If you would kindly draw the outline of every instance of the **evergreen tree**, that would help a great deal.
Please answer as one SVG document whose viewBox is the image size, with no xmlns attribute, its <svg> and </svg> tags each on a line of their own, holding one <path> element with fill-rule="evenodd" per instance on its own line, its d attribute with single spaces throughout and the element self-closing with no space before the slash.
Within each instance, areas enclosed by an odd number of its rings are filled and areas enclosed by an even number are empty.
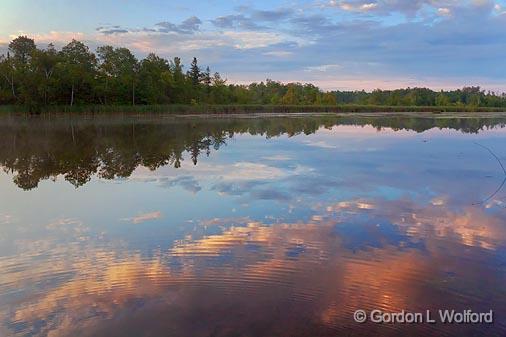
<svg viewBox="0 0 506 337">
<path fill-rule="evenodd" d="M 192 62 L 191 65 L 188 75 L 191 81 L 191 84 L 195 87 L 197 87 L 199 85 L 201 77 L 201 73 L 200 69 L 198 65 L 198 62 L 196 57 L 194 57 Z"/>
</svg>

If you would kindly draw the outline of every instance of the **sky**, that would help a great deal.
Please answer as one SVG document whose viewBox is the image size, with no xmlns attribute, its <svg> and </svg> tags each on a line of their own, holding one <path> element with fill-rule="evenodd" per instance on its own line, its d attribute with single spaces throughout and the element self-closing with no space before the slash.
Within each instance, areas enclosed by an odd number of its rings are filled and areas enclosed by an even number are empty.
<svg viewBox="0 0 506 337">
<path fill-rule="evenodd" d="M 212 72 L 217 71 L 231 83 L 247 83 L 264 80 L 268 78 L 285 82 L 310 82 L 326 90 L 367 90 L 422 86 L 438 89 L 450 89 L 470 85 L 478 85 L 487 90 L 506 92 L 506 0 L 380 0 L 230 1 L 114 0 L 0 0 L 0 53 L 5 52 L 9 41 L 19 35 L 29 35 L 42 48 L 50 42 L 60 47 L 74 38 L 85 42 L 92 50 L 101 45 L 127 46 L 141 59 L 151 52 L 167 58 L 181 57 L 187 65 L 193 56 L 197 57 L 201 66 L 210 66 Z"/>
</svg>

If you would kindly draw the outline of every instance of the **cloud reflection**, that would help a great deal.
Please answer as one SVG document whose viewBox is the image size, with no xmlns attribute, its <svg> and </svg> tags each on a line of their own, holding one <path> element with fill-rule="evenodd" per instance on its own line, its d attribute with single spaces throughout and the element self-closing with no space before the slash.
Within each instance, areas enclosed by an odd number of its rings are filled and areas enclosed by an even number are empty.
<svg viewBox="0 0 506 337">
<path fill-rule="evenodd" d="M 373 199 L 369 200 L 350 200 L 324 205 L 305 223 L 279 223 L 271 226 L 248 218 L 224 219 L 217 218 L 204 221 L 170 247 L 145 253 L 131 251 L 111 242 L 105 246 L 89 239 L 77 251 L 72 246 L 56 245 L 40 246 L 40 253 L 31 252 L 0 260 L 0 267 L 10 272 L 0 277 L 1 297 L 11 305 L 0 309 L 0 319 L 13 335 L 84 336 L 101 336 L 134 333 L 138 335 L 158 335 L 168 330 L 179 336 L 208 336 L 214 333 L 219 336 L 247 331 L 260 336 L 278 335 L 278 327 L 286 328 L 281 336 L 303 336 L 310 331 L 328 337 L 351 328 L 364 335 L 379 327 L 357 326 L 350 321 L 351 313 L 358 308 L 378 308 L 389 311 L 438 307 L 443 297 L 445 306 L 491 307 L 502 311 L 506 304 L 500 293 L 504 274 L 489 262 L 490 252 L 505 246 L 504 214 L 477 207 L 454 209 L 438 203 L 418 204 L 408 199 L 391 200 Z M 33 287 L 42 275 L 50 278 L 37 292 L 22 293 L 15 300 L 7 295 L 9 290 Z M 48 255 L 52 258 L 39 260 L 36 274 L 30 267 L 15 273 L 8 266 L 30 264 L 35 257 Z M 435 329 L 422 326 L 420 332 L 436 336 L 439 329 L 454 329 L 448 326 Z M 69 225 L 79 226 L 79 221 L 62 220 L 48 229 Z M 138 216 L 141 221 L 159 217 L 159 211 Z M 348 245 L 357 228 L 361 232 L 357 245 Z M 211 236 L 200 230 L 200 226 L 217 230 Z M 485 289 L 478 286 L 483 279 L 489 286 Z M 270 318 L 274 317 L 279 324 L 269 325 Z M 464 259 L 454 260 L 455 253 L 462 255 Z M 453 291 L 463 287 L 468 291 L 460 293 Z M 389 230 L 377 229 L 389 225 Z"/>
<path fill-rule="evenodd" d="M 148 221 L 156 220 L 161 218 L 163 214 L 159 211 L 155 211 L 153 212 L 145 213 L 129 218 L 122 219 L 126 221 L 130 222 L 134 224 L 139 224 Z"/>
</svg>

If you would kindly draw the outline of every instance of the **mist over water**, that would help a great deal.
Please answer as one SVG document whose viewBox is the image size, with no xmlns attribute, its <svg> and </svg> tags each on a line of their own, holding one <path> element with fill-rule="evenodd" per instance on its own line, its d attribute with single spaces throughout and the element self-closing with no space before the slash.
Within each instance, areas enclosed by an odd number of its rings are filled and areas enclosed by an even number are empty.
<svg viewBox="0 0 506 337">
<path fill-rule="evenodd" d="M 377 116 L 322 116 L 242 118 L 87 117 L 68 116 L 31 118 L 10 115 L 0 118 L 0 297 L 0 336 L 414 336 L 506 335 L 506 189 L 501 188 L 506 176 L 500 164 L 506 164 L 506 118 Z M 391 312 L 449 309 L 494 312 L 494 324 L 358 324 L 352 318 L 357 309 Z"/>
</svg>

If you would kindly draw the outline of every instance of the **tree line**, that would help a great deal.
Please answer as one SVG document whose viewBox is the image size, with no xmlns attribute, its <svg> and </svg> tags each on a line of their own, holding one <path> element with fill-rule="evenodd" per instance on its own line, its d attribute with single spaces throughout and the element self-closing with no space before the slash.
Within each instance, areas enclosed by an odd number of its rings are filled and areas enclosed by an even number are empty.
<svg viewBox="0 0 506 337">
<path fill-rule="evenodd" d="M 463 106 L 486 107 L 506 107 L 506 93 L 499 94 L 491 91 L 486 92 L 478 86 L 472 86 L 460 89 L 448 91 L 436 91 L 426 88 L 412 88 L 392 90 L 383 90 L 377 89 L 370 93 L 363 91 L 334 91 L 337 101 L 343 104 L 367 104 L 383 106 Z"/>
<path fill-rule="evenodd" d="M 54 105 L 120 105 L 211 104 L 308 105 L 330 105 L 345 104 L 391 106 L 451 106 L 506 107 L 506 95 L 482 91 L 479 86 L 450 91 L 435 91 L 425 88 L 411 88 L 394 90 L 354 91 L 335 91 L 325 92 L 312 84 L 302 83 L 283 83 L 271 80 L 247 85 L 229 84 L 218 72 L 212 73 L 209 67 L 201 68 L 195 57 L 186 72 L 179 56 L 169 60 L 152 53 L 140 61 L 129 49 L 123 47 L 101 46 L 94 53 L 81 41 L 73 40 L 59 50 L 52 44 L 42 49 L 37 47 L 34 40 L 25 36 L 20 36 L 9 43 L 7 55 L 0 55 L 0 105 L 25 105 L 31 107 Z"/>
</svg>

